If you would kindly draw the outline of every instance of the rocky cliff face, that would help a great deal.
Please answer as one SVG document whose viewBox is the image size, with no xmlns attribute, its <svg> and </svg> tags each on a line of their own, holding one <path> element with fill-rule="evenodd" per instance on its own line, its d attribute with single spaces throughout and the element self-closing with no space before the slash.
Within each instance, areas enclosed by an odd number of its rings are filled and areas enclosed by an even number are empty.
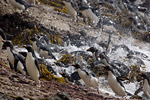
<svg viewBox="0 0 150 100">
<path fill-rule="evenodd" d="M 87 63 L 88 65 L 92 59 L 88 59 L 92 56 L 89 54 L 81 54 L 88 47 L 95 46 L 101 51 L 107 52 L 110 59 L 110 63 L 114 66 L 115 72 L 118 77 L 124 75 L 130 77 L 129 82 L 134 81 L 134 78 L 138 78 L 136 73 L 132 72 L 141 71 L 140 68 L 146 69 L 141 66 L 146 66 L 145 62 L 149 61 L 149 54 L 139 50 L 147 50 L 148 43 L 146 47 L 142 40 L 147 41 L 149 40 L 148 28 L 144 31 L 143 35 L 133 24 L 133 15 L 126 12 L 126 10 L 122 8 L 120 9 L 116 7 L 117 3 L 115 5 L 108 2 L 103 2 L 104 4 L 97 8 L 99 13 L 95 12 L 98 17 L 99 15 L 100 21 L 96 27 L 91 26 L 87 23 L 84 23 L 83 18 L 79 17 L 78 21 L 74 22 L 70 16 L 66 13 L 66 9 L 63 5 L 61 0 L 39 0 L 41 4 L 30 8 L 26 11 L 16 11 L 9 2 L 9 0 L 0 0 L 0 26 L 5 32 L 8 39 L 13 41 L 13 44 L 21 47 L 21 45 L 31 43 L 30 37 L 41 34 L 46 34 L 50 42 L 56 44 L 61 50 L 58 57 L 62 54 L 69 54 L 75 56 L 76 53 L 74 49 L 78 48 L 81 52 L 80 54 Z M 112 96 L 108 93 L 102 93 L 98 94 L 96 90 L 82 86 L 75 85 L 71 83 L 60 83 L 56 81 L 41 80 L 41 88 L 36 87 L 34 82 L 27 75 L 23 80 L 22 75 L 12 70 L 8 67 L 7 55 L 5 50 L 0 52 L 0 99 L 3 98 L 4 100 L 23 99 L 29 99 L 54 100 L 52 98 L 59 98 L 58 94 L 59 95 L 63 95 L 71 100 L 96 100 L 119 99 L 124 100 L 124 98 Z M 93 70 L 98 77 L 101 74 L 105 74 L 105 71 L 103 69 L 99 69 L 98 70 L 96 66 Z M 66 59 L 62 69 L 69 69 L 67 64 L 71 62 L 70 60 L 66 61 Z M 53 68 L 62 67 L 62 66 L 52 64 Z M 140 40 L 133 39 L 129 36 L 132 36 Z M 138 51 L 136 47 L 136 46 L 139 46 Z M 105 83 L 102 80 L 102 84 L 107 84 Z M 108 86 L 102 85 L 103 88 Z M 147 22 L 145 26 L 148 26 L 148 22 Z M 126 45 L 131 42 L 131 45 Z M 60 97 L 63 100 L 70 100 L 68 99 L 63 99 Z M 136 95 L 133 97 L 140 97 Z M 60 60 L 56 62 L 62 62 Z M 57 71 L 59 69 L 54 69 Z M 109 87 L 108 91 L 111 89 Z M 131 72 L 129 75 L 129 71 Z M 61 49 L 64 48 L 64 50 Z"/>
</svg>

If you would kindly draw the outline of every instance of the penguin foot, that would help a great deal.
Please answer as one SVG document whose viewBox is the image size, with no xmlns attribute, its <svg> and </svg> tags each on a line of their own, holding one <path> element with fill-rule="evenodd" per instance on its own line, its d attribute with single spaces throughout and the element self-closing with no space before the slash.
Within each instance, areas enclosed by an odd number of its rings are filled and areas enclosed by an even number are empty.
<svg viewBox="0 0 150 100">
<path fill-rule="evenodd" d="M 77 18 L 73 18 L 72 20 L 73 22 L 77 22 Z"/>
<path fill-rule="evenodd" d="M 25 75 L 24 75 L 20 77 L 22 78 L 21 79 L 25 80 L 23 79 L 25 79 Z"/>
<path fill-rule="evenodd" d="M 100 92 L 99 88 L 97 88 L 98 94 L 100 94 Z"/>
<path fill-rule="evenodd" d="M 42 86 L 40 84 L 36 84 L 36 86 L 40 88 Z"/>
<path fill-rule="evenodd" d="M 40 88 L 41 86 L 40 81 L 36 83 L 36 86 Z"/>
</svg>

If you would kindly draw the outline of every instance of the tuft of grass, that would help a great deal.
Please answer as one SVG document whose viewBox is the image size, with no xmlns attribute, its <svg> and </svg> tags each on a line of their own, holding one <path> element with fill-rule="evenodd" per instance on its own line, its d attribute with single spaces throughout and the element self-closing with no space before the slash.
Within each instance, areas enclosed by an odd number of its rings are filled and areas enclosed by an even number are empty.
<svg viewBox="0 0 150 100">
<path fill-rule="evenodd" d="M 41 64 L 40 66 L 41 76 L 42 81 L 43 80 L 56 81 L 62 83 L 66 83 L 64 78 L 62 77 L 57 77 L 47 70 L 47 67 L 45 65 Z"/>
<path fill-rule="evenodd" d="M 50 41 L 49 39 L 49 41 L 54 44 L 61 45 L 62 44 L 62 40 L 60 35 L 54 34 L 49 34 Z"/>
<path fill-rule="evenodd" d="M 12 42 L 14 42 L 12 43 L 16 45 L 29 44 L 31 42 L 29 38 L 30 37 L 35 34 L 38 34 L 39 32 L 39 31 L 36 26 L 35 24 L 34 27 L 32 29 L 28 29 L 28 28 L 24 30 L 25 31 L 19 34 L 16 34 L 18 35 L 14 38 L 13 38 Z"/>
<path fill-rule="evenodd" d="M 61 55 L 63 56 L 58 60 L 56 61 L 59 62 L 60 62 L 64 64 L 72 64 L 75 58 L 76 57 L 74 57 L 69 54 L 65 55 Z"/>
</svg>

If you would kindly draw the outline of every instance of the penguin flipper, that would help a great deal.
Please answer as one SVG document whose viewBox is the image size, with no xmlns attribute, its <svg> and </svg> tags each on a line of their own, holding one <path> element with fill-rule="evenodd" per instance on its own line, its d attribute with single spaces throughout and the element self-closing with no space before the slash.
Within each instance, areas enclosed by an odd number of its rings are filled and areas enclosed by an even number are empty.
<svg viewBox="0 0 150 100">
<path fill-rule="evenodd" d="M 124 85 L 122 83 L 119 79 L 120 78 L 116 77 L 117 80 L 121 86 L 125 89 Z"/>
<path fill-rule="evenodd" d="M 17 59 L 15 59 L 14 65 L 14 69 L 16 73 L 17 71 L 17 65 L 19 60 Z"/>
<path fill-rule="evenodd" d="M 40 68 L 39 63 L 37 59 L 35 59 L 35 64 L 40 74 Z"/>
<path fill-rule="evenodd" d="M 50 65 L 46 65 L 48 70 L 49 71 L 53 74 L 56 75 L 57 75 L 57 74 Z"/>
<path fill-rule="evenodd" d="M 128 96 L 133 96 L 133 94 L 132 94 L 127 91 L 125 91 Z"/>
<path fill-rule="evenodd" d="M 88 74 L 90 73 L 85 70 L 83 70 L 87 75 L 89 78 L 90 80 L 92 77 L 92 75 L 90 74 Z"/>
<path fill-rule="evenodd" d="M 18 59 L 20 60 L 24 67 L 25 72 L 27 73 L 27 70 L 25 64 L 24 58 L 21 56 L 23 55 L 17 54 Z"/>
<path fill-rule="evenodd" d="M 93 72 L 90 74 L 94 77 L 96 77 L 95 73 Z"/>
<path fill-rule="evenodd" d="M 9 60 L 9 65 L 12 70 L 13 68 L 13 66 Z"/>
<path fill-rule="evenodd" d="M 81 79 L 77 71 L 76 71 L 71 74 L 71 78 L 74 80 L 80 80 Z"/>
<path fill-rule="evenodd" d="M 86 70 L 83 70 L 88 76 L 89 74 Z"/>
<path fill-rule="evenodd" d="M 16 55 L 21 62 L 24 62 L 23 56 L 19 54 Z"/>
<path fill-rule="evenodd" d="M 47 54 L 50 56 L 55 60 L 56 60 L 55 56 L 50 52 Z"/>
<path fill-rule="evenodd" d="M 28 5 L 25 1 L 21 0 L 14 0 L 17 2 L 23 5 Z"/>
</svg>

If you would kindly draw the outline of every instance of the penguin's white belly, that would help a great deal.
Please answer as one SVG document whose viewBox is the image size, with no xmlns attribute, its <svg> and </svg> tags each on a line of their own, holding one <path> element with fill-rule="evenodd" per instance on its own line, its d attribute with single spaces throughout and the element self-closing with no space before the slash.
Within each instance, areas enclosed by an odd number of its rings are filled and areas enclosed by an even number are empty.
<svg viewBox="0 0 150 100">
<path fill-rule="evenodd" d="M 2 50 L 3 43 L 2 40 L 3 40 L 1 36 L 0 37 L 0 50 Z"/>
<path fill-rule="evenodd" d="M 25 75 L 24 67 L 22 63 L 19 61 L 18 60 L 17 69 L 19 71 L 24 75 Z"/>
<path fill-rule="evenodd" d="M 93 78 L 90 79 L 88 75 L 83 71 L 78 71 L 78 73 L 81 79 L 84 81 L 85 85 L 87 85 L 89 87 L 96 87 L 97 86 L 97 82 L 96 84 L 94 79 L 93 81 Z"/>
<path fill-rule="evenodd" d="M 25 10 L 25 9 L 24 5 L 22 5 L 18 3 L 14 0 L 9 0 L 14 7 L 20 9 Z"/>
<path fill-rule="evenodd" d="M 89 86 L 89 79 L 85 72 L 83 71 L 79 71 L 77 70 L 80 77 L 85 83 L 85 84 Z"/>
<path fill-rule="evenodd" d="M 33 49 L 37 52 L 39 52 L 38 48 L 35 41 L 34 43 L 33 41 L 32 47 L 33 45 Z"/>
<path fill-rule="evenodd" d="M 114 91 L 116 95 L 122 96 L 126 96 L 126 94 L 123 87 L 119 84 L 115 77 L 108 77 L 108 83 L 113 91 Z"/>
<path fill-rule="evenodd" d="M 39 75 L 40 77 L 39 72 L 35 64 L 35 59 L 32 57 L 28 57 L 27 55 L 26 61 L 26 65 L 27 71 L 33 80 L 37 82 L 39 81 Z"/>
<path fill-rule="evenodd" d="M 14 56 L 10 50 L 8 49 L 7 48 L 8 55 L 8 59 L 13 66 L 14 68 Z"/>
<path fill-rule="evenodd" d="M 144 83 L 143 90 L 146 94 L 146 91 L 150 96 L 150 87 L 147 80 L 145 78 Z"/>
<path fill-rule="evenodd" d="M 93 87 L 97 88 L 99 86 L 98 79 L 94 77 L 93 76 L 90 80 L 91 87 Z"/>
</svg>

